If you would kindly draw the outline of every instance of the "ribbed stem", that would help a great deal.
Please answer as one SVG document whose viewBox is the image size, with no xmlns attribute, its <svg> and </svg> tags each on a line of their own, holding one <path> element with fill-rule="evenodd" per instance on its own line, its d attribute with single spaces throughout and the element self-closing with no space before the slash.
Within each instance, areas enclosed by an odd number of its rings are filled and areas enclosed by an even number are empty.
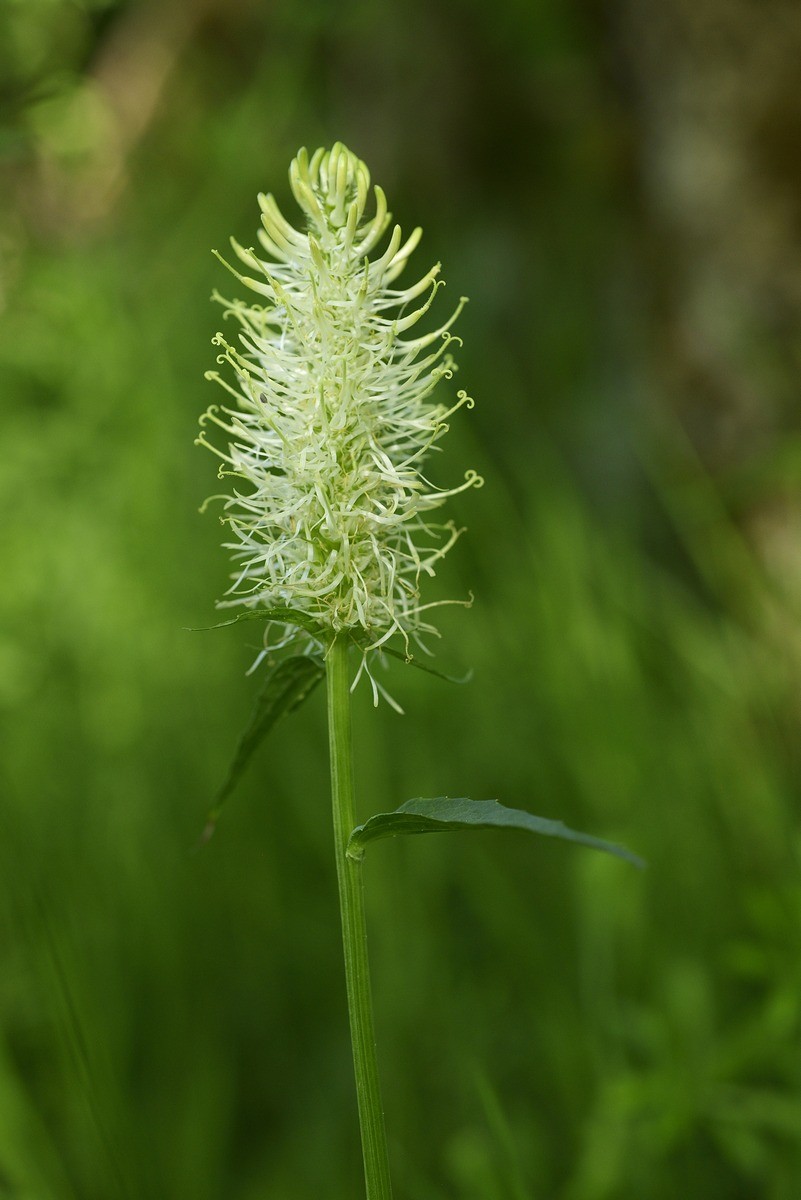
<svg viewBox="0 0 801 1200">
<path fill-rule="evenodd" d="M 371 994 L 361 863 L 348 859 L 346 853 L 348 839 L 354 827 L 353 760 L 347 641 L 338 638 L 329 651 L 326 662 L 330 752 L 335 849 L 342 927 L 347 996 L 365 1176 L 367 1200 L 392 1200 L 385 1127 L 380 1095 Z"/>
</svg>

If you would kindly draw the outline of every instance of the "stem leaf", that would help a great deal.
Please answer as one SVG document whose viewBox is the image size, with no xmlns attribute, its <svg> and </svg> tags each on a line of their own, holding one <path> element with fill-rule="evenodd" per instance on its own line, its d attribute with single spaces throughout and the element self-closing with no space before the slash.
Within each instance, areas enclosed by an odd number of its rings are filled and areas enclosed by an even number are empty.
<svg viewBox="0 0 801 1200">
<path fill-rule="evenodd" d="M 322 661 L 315 656 L 298 655 L 281 660 L 268 671 L 256 700 L 247 725 L 241 735 L 226 777 L 217 794 L 200 839 L 201 844 L 206 843 L 213 834 L 224 804 L 238 782 L 255 750 L 282 717 L 298 708 L 324 677 L 325 669 Z"/>
<path fill-rule="evenodd" d="M 393 812 L 378 814 L 353 830 L 348 843 L 347 854 L 353 860 L 361 860 L 367 843 L 381 838 L 402 835 L 494 828 L 516 829 L 578 843 L 619 857 L 642 869 L 645 861 L 626 849 L 591 835 L 572 830 L 559 821 L 542 818 L 521 810 L 504 807 L 495 800 L 476 801 L 465 798 L 438 797 L 431 799 L 411 799 Z"/>
<path fill-rule="evenodd" d="M 275 606 L 276 607 L 246 609 L 231 618 L 209 626 L 191 628 L 192 632 L 217 629 L 234 625 L 244 621 L 252 621 L 256 620 L 273 621 L 297 626 L 317 637 L 325 636 L 321 626 L 306 613 L 289 607 Z"/>
<path fill-rule="evenodd" d="M 414 657 L 403 653 L 391 647 L 385 645 L 380 648 L 380 652 L 384 653 L 418 669 L 449 683 L 464 684 L 472 679 L 473 671 L 469 670 L 466 674 L 460 677 L 450 675 L 430 666 Z"/>
</svg>

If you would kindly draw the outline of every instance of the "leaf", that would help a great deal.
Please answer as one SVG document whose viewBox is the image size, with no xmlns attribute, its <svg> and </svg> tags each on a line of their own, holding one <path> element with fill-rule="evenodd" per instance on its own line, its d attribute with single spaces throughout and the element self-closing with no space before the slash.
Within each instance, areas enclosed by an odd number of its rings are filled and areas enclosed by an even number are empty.
<svg viewBox="0 0 801 1200">
<path fill-rule="evenodd" d="M 451 676 L 428 665 L 411 656 L 384 645 L 380 649 L 379 653 L 384 653 L 418 669 L 450 683 L 465 684 L 471 680 L 473 673 L 471 668 L 463 677 Z"/>
<path fill-rule="evenodd" d="M 325 668 L 320 658 L 300 655 L 281 660 L 267 674 L 256 701 L 248 723 L 241 736 L 225 780 L 219 790 L 200 838 L 200 844 L 207 842 L 213 834 L 224 804 L 238 782 L 254 752 L 281 717 L 297 709 L 311 693 L 324 676 Z"/>
<path fill-rule="evenodd" d="M 261 620 L 274 621 L 297 626 L 318 637 L 323 633 L 322 627 L 307 614 L 289 607 L 276 606 L 278 607 L 246 609 L 230 619 L 205 627 L 193 627 L 190 631 L 206 631 L 231 626 L 243 621 Z"/>
<path fill-rule="evenodd" d="M 574 831 L 560 822 L 539 817 L 524 811 L 504 807 L 495 800 L 475 801 L 464 798 L 439 797 L 431 799 L 412 799 L 393 812 L 375 815 L 364 824 L 353 830 L 348 843 L 347 856 L 355 861 L 361 860 L 366 844 L 377 839 L 407 834 L 417 834 L 492 828 L 506 828 L 517 829 L 574 842 L 615 855 L 642 869 L 645 865 L 644 861 L 624 848 L 590 835 Z"/>
</svg>

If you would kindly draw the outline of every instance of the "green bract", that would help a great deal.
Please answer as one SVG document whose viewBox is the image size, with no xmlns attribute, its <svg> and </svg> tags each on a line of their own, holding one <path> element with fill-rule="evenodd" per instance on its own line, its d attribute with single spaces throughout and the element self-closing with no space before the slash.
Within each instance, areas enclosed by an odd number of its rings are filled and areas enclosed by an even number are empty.
<svg viewBox="0 0 801 1200">
<path fill-rule="evenodd" d="M 437 263 L 416 283 L 404 289 L 395 286 L 419 240 L 420 228 L 405 241 L 397 224 L 382 249 L 391 219 L 382 189 L 373 188 L 375 213 L 365 215 L 370 193 L 368 168 L 340 142 L 329 151 L 300 152 L 290 167 L 290 184 L 306 221 L 296 230 L 282 215 L 272 195 L 260 196 L 263 229 L 259 231 L 260 252 L 232 243 L 236 256 L 253 274 L 230 270 L 259 300 L 219 300 L 241 327 L 234 346 L 218 334 L 214 340 L 222 349 L 218 362 L 233 368 L 234 380 L 209 372 L 235 402 L 208 408 L 200 424 L 217 426 L 228 436 L 222 447 L 198 438 L 223 459 L 219 474 L 241 481 L 222 500 L 235 570 L 225 604 L 291 609 L 308 618 L 305 629 L 272 623 L 271 648 L 291 642 L 324 642 L 348 630 L 363 647 L 373 650 L 397 632 L 406 640 L 434 630 L 423 615 L 434 605 L 421 603 L 420 584 L 459 536 L 455 525 L 429 519 L 450 495 L 482 482 L 472 470 L 457 488 L 438 489 L 420 473 L 427 455 L 446 430 L 449 415 L 472 400 L 460 391 L 450 406 L 429 399 L 438 382 L 454 374 L 452 325 L 466 301 L 438 328 L 416 336 L 412 331 L 430 307 L 441 284 Z"/>
</svg>

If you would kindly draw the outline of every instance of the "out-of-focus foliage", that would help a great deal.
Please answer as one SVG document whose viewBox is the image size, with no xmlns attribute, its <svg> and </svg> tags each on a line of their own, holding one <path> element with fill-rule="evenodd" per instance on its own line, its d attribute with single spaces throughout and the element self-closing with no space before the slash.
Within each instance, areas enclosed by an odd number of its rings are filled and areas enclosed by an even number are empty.
<svg viewBox="0 0 801 1200">
<path fill-rule="evenodd" d="M 454 294 L 469 293 L 459 380 L 479 402 L 454 428 L 453 463 L 475 462 L 488 486 L 453 509 L 470 530 L 447 567 L 442 595 L 476 593 L 474 609 L 446 614 L 438 665 L 475 678 L 456 688 L 393 664 L 390 684 L 408 716 L 357 699 L 360 818 L 418 795 L 491 796 L 629 845 L 650 860 L 646 874 L 574 847 L 490 834 L 377 845 L 366 864 L 381 1061 L 398 1196 L 413 1199 L 673 1200 L 674 1195 L 795 1200 L 801 1170 L 799 792 L 798 416 L 788 402 L 794 352 L 786 318 L 770 323 L 693 243 L 680 261 L 710 285 L 671 289 L 672 245 L 647 186 L 667 146 L 649 142 L 660 78 L 643 81 L 630 5 L 556 0 L 437 3 L 6 0 L 0 11 L 0 386 L 2 393 L 0 648 L 0 1194 L 19 1200 L 352 1198 L 360 1180 L 329 828 L 325 721 L 318 695 L 259 754 L 208 847 L 191 853 L 259 683 L 244 676 L 259 636 L 247 625 L 203 634 L 227 571 L 215 523 L 196 509 L 215 484 L 207 457 L 192 448 L 217 317 L 207 298 L 221 277 L 208 249 L 254 238 L 257 190 L 286 195 L 285 169 L 296 148 L 346 140 L 392 194 L 400 220 L 424 224 L 426 255 L 443 260 Z M 736 403 L 779 415 L 722 457 L 705 381 L 664 367 L 680 297 L 690 294 L 707 330 L 721 311 L 755 387 Z M 775 3 L 754 17 L 762 38 L 788 36 Z M 666 46 L 686 19 L 678 3 L 663 6 Z"/>
</svg>

